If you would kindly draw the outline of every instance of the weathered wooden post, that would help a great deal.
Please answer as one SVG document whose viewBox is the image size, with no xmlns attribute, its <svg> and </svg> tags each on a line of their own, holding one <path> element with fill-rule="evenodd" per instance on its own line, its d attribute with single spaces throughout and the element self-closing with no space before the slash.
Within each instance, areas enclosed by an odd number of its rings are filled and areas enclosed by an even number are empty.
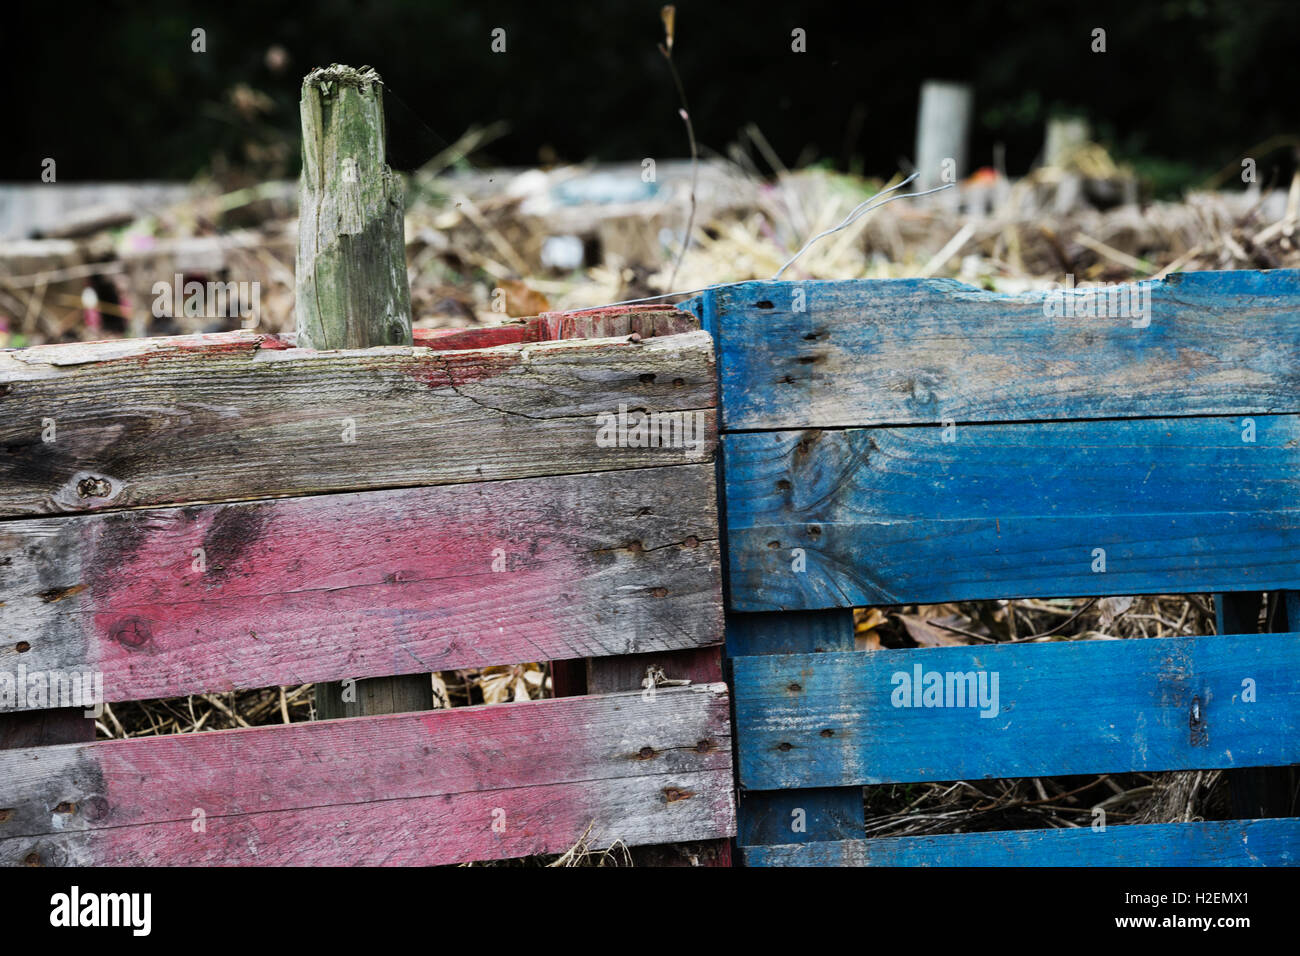
<svg viewBox="0 0 1300 956">
<path fill-rule="evenodd" d="M 359 70 L 337 64 L 311 72 L 303 81 L 300 109 L 303 138 L 296 290 L 296 322 L 299 347 L 330 349 L 412 344 L 410 295 L 404 253 L 404 214 L 400 184 L 385 161 L 385 133 L 380 75 L 370 68 Z"/>
<path fill-rule="evenodd" d="M 297 344 L 304 348 L 333 349 L 412 344 L 410 295 L 404 253 L 404 212 L 400 185 L 386 161 L 381 77 L 371 68 L 355 69 L 337 64 L 312 71 L 303 81 L 300 107 L 303 139 L 296 291 Z M 353 701 L 344 701 L 344 684 L 337 682 L 319 683 L 316 688 L 316 712 L 319 719 L 431 709 L 433 705 L 431 683 L 428 674 L 358 680 Z"/>
</svg>

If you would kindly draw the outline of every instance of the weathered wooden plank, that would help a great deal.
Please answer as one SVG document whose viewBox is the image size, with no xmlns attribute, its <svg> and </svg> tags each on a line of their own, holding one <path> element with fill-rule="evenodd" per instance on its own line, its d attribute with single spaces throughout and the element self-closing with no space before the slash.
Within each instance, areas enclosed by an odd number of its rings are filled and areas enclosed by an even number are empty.
<svg viewBox="0 0 1300 956">
<path fill-rule="evenodd" d="M 602 338 L 639 335 L 642 339 L 687 333 L 701 329 L 698 318 L 671 305 L 624 305 L 565 312 L 545 312 L 538 316 L 518 319 L 496 326 L 462 329 L 413 330 L 415 344 L 443 350 L 454 348 L 480 348 L 506 344 L 527 343 L 568 339 Z"/>
<path fill-rule="evenodd" d="M 1300 587 L 1300 416 L 1233 417 L 967 426 L 952 430 L 918 427 L 734 434 L 724 438 L 731 607 L 746 611 L 999 598 L 1275 589 Z"/>
<path fill-rule="evenodd" d="M 604 307 L 575 313 L 551 312 L 493 328 L 423 332 L 431 340 L 416 342 L 436 348 L 470 348 L 518 342 L 582 338 L 598 338 L 636 334 L 644 338 L 695 331 L 701 327 L 698 318 L 669 305 L 653 306 L 624 305 Z M 680 658 L 701 659 L 702 666 L 688 665 L 691 680 L 722 681 L 720 647 L 662 654 L 550 662 L 553 691 L 558 698 L 586 692 L 588 667 L 596 670 L 593 686 L 599 691 L 637 689 L 648 665 L 671 666 Z M 635 852 L 637 864 L 678 863 L 684 858 L 697 861 L 709 860 L 705 865 L 730 865 L 730 841 L 714 841 L 717 846 L 671 847 L 640 847 Z M 316 717 L 333 718 L 376 712 L 365 708 L 360 700 L 347 703 L 341 686 L 332 682 L 315 685 Z M 411 702 L 422 699 L 427 690 L 427 681 L 390 696 Z M 391 709 L 381 712 L 397 712 L 420 708 L 400 705 L 396 698 Z M 356 688 L 374 697 L 368 681 Z M 636 667 L 624 666 L 624 662 L 641 661 Z"/>
<path fill-rule="evenodd" d="M 646 689 L 649 675 L 660 672 L 665 680 L 684 680 L 694 683 L 713 683 L 724 679 L 720 645 L 683 650 L 599 657 L 587 659 L 584 685 L 587 693 L 595 694 Z"/>
<path fill-rule="evenodd" d="M 740 784 L 758 790 L 924 781 L 1284 765 L 1300 761 L 1300 633 L 1066 642 L 735 658 L 733 664 Z"/>
<path fill-rule="evenodd" d="M 540 341 L 538 319 L 534 317 L 529 319 L 521 319 L 495 326 L 461 329 L 413 329 L 414 344 L 439 350 L 483 348 Z"/>
<path fill-rule="evenodd" d="M 744 789 L 738 797 L 738 843 L 748 845 L 851 839 L 863 834 L 863 792 L 860 786 L 816 788 L 808 787 L 793 791 Z M 727 618 L 726 642 L 728 654 L 734 659 L 753 655 L 816 654 L 832 651 L 852 651 L 855 645 L 852 610 L 846 609 L 756 614 L 731 613 Z"/>
<path fill-rule="evenodd" d="M 31 747 L 91 740 L 95 739 L 95 722 L 93 717 L 86 717 L 86 708 L 64 707 L 59 708 L 0 713 L 0 750 L 23 747 Z"/>
<path fill-rule="evenodd" d="M 395 347 L 322 353 L 286 347 L 283 339 L 247 334 L 49 346 L 0 353 L 0 517 L 159 504 L 578 473 L 707 460 L 711 456 L 715 423 L 715 373 L 708 334 L 696 332 L 664 338 L 550 342 L 448 351 Z M 678 413 L 689 428 L 675 445 L 650 445 L 597 441 L 603 415 L 618 415 L 622 406 L 635 419 L 635 411 Z"/>
<path fill-rule="evenodd" d="M 636 694 L 588 697 L 0 752 L 0 863 L 120 865 L 436 864 L 564 851 L 586 833 L 592 846 L 726 837 L 734 833 L 728 705 L 725 684 L 662 691 L 649 703 Z"/>
<path fill-rule="evenodd" d="M 1300 410 L 1300 270 L 1177 273 L 1162 280 L 1100 293 L 1106 317 L 1052 314 L 1053 305 L 1086 307 L 1090 295 L 1082 290 L 1007 295 L 991 293 L 945 279 L 913 279 L 743 283 L 704 293 L 703 315 L 718 340 L 725 430 L 846 427 L 885 424 L 1085 419 L 1140 416 L 1294 413 Z M 1132 292 L 1144 315 L 1119 316 L 1115 307 Z"/>
<path fill-rule="evenodd" d="M 317 681 L 313 687 L 312 710 L 313 720 L 329 720 L 350 717 L 401 713 L 430 710 L 435 708 L 431 674 L 416 673 L 393 677 L 377 677 L 358 680 L 353 683 L 342 681 Z"/>
<path fill-rule="evenodd" d="M 743 848 L 745 862 L 751 866 L 946 866 L 962 867 L 1007 866 L 1057 867 L 1068 866 L 1144 867 L 1151 866 L 1300 866 L 1300 819 L 1283 819 L 1200 822 L 1107 827 L 1103 832 L 1088 828 L 1006 831 L 840 841 Z"/>
<path fill-rule="evenodd" d="M 101 671 L 107 700 L 139 699 L 234 688 L 410 673 L 522 661 L 579 658 L 699 647 L 719 642 L 723 633 L 713 465 L 703 464 L 594 474 L 1 522 L 0 671 Z"/>
<path fill-rule="evenodd" d="M 657 305 L 609 306 L 569 312 L 544 312 L 538 318 L 540 339 L 601 338 L 636 334 L 644 338 L 685 333 L 701 328 L 698 319 L 672 305 Z"/>
<path fill-rule="evenodd" d="M 689 650 L 592 658 L 585 661 L 584 685 L 586 692 L 596 694 L 633 691 L 649 694 L 647 680 L 660 673 L 668 680 L 684 680 L 694 684 L 709 684 L 724 681 L 721 645 Z M 714 840 L 683 843 L 646 845 L 633 848 L 631 854 L 633 865 L 642 867 L 687 866 L 727 867 L 732 865 L 731 840 Z M 657 685 L 653 693 L 661 692 Z"/>
</svg>

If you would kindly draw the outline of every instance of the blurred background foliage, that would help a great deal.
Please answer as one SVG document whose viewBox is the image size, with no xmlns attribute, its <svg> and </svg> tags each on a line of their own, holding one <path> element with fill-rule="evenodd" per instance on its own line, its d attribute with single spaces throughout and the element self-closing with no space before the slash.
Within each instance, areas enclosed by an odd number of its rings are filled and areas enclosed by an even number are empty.
<svg viewBox="0 0 1300 956">
<path fill-rule="evenodd" d="M 390 160 L 397 169 L 418 167 L 472 125 L 507 120 L 510 133 L 488 145 L 477 160 L 511 165 L 682 156 L 688 152 L 672 83 L 656 45 L 662 38 L 658 1 L 604 0 L 580 4 L 427 0 L 271 0 L 179 5 L 171 0 L 105 0 L 82 6 L 25 5 L 7 10 L 0 51 L 19 85 L 11 89 L 7 111 L 18 120 L 0 157 L 0 179 L 36 180 L 43 157 L 56 157 L 60 182 L 108 179 L 185 179 L 204 174 L 247 180 L 297 174 L 298 83 L 308 69 L 334 61 L 375 66 L 388 84 Z M 1287 0 L 1063 3 L 1052 0 L 878 5 L 813 2 L 777 7 L 684 1 L 678 4 L 676 57 L 703 150 L 722 152 L 744 124 L 755 121 L 787 166 L 817 164 L 868 174 L 890 174 L 912 152 L 919 85 L 928 77 L 973 83 L 977 108 L 971 164 L 991 165 L 996 144 L 1003 144 L 1008 173 L 1025 173 L 1040 153 L 1047 116 L 1063 113 L 1086 116 L 1114 157 L 1130 163 L 1161 194 L 1203 183 L 1263 142 L 1270 155 L 1257 155 L 1261 183 L 1286 182 L 1296 163 L 1298 3 Z M 807 30 L 807 53 L 791 52 L 791 29 Z M 507 30 L 507 52 L 491 52 L 491 30 Z M 1091 32 L 1106 29 L 1107 53 L 1091 52 Z M 206 53 L 191 52 L 191 30 L 206 30 Z"/>
</svg>

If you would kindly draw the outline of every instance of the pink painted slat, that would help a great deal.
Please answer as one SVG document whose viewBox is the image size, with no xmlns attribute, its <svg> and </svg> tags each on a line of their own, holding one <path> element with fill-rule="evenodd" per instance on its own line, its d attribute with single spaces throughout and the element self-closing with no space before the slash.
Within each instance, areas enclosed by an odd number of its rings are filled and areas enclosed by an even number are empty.
<svg viewBox="0 0 1300 956">
<path fill-rule="evenodd" d="M 116 701 L 324 680 L 394 675 L 525 661 L 580 658 L 714 645 L 722 634 L 720 573 L 712 464 L 592 474 L 6 522 L 0 529 L 0 561 L 6 562 L 0 633 L 22 635 L 24 645 L 0 643 L 0 670 L 102 671 L 105 699 Z"/>
<path fill-rule="evenodd" d="M 80 834 L 54 833 L 35 839 L 0 840 L 0 859 L 7 865 L 112 866 L 425 866 L 564 853 L 585 835 L 593 850 L 620 841 L 633 848 L 658 840 L 680 841 L 721 838 L 734 830 L 730 770 L 672 776 L 670 785 L 650 778 L 546 785 L 519 790 L 395 800 L 338 807 L 317 807 L 274 813 L 208 818 L 206 833 L 194 833 L 188 820 Z M 502 812 L 508 828 L 499 834 L 490 830 L 494 812 Z M 692 796 L 669 804 L 662 793 L 669 788 Z"/>
<path fill-rule="evenodd" d="M 473 349 L 539 341 L 539 324 L 535 317 L 518 322 L 483 328 L 455 329 L 413 330 L 414 344 L 439 350 Z"/>
<path fill-rule="evenodd" d="M 441 863 L 564 851 L 589 828 L 592 846 L 719 838 L 734 834 L 729 704 L 724 684 L 660 690 L 651 701 L 635 693 L 578 698 L 0 752 L 0 863 L 62 864 L 324 864 Z"/>
</svg>

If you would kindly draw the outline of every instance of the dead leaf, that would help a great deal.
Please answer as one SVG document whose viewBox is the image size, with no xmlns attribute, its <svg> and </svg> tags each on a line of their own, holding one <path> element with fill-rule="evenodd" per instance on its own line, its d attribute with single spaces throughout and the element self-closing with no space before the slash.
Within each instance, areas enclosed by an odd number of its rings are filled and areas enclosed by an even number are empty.
<svg viewBox="0 0 1300 956">
<path fill-rule="evenodd" d="M 887 622 L 885 616 L 878 608 L 854 608 L 855 650 L 878 650 L 882 648 L 881 638 L 876 628 Z"/>
<path fill-rule="evenodd" d="M 914 615 L 904 614 L 895 615 L 902 624 L 909 637 L 920 647 L 955 646 L 965 646 L 971 642 L 961 635 L 951 632 L 936 626 Z"/>
<path fill-rule="evenodd" d="M 859 651 L 869 651 L 881 650 L 883 647 L 879 632 L 873 629 L 868 631 L 855 634 L 855 649 Z"/>
<path fill-rule="evenodd" d="M 431 674 L 433 696 L 435 709 L 442 709 L 450 707 L 450 697 L 446 683 L 442 676 L 438 671 Z"/>
<path fill-rule="evenodd" d="M 536 316 L 550 309 L 550 303 L 545 295 L 529 287 L 522 281 L 514 279 L 501 279 L 498 284 L 505 294 L 506 315 L 513 318 Z"/>
<path fill-rule="evenodd" d="M 875 629 L 886 622 L 885 615 L 877 608 L 856 608 L 854 612 L 855 632 L 862 633 Z"/>
</svg>

